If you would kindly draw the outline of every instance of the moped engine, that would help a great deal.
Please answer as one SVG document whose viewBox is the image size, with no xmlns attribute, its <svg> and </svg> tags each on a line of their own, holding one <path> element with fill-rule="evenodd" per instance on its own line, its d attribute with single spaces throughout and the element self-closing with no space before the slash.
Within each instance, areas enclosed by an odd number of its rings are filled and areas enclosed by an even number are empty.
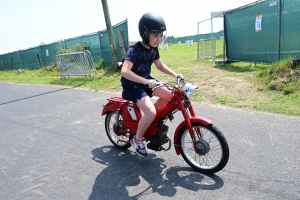
<svg viewBox="0 0 300 200">
<path fill-rule="evenodd" d="M 169 150 L 171 147 L 171 141 L 169 137 L 168 136 L 168 126 L 164 125 L 162 125 L 158 127 L 158 134 L 155 136 L 151 136 L 148 138 L 146 139 L 150 142 L 147 144 L 147 148 L 157 151 L 166 150 Z M 161 145 L 168 143 L 169 141 L 169 147 L 166 149 Z"/>
</svg>

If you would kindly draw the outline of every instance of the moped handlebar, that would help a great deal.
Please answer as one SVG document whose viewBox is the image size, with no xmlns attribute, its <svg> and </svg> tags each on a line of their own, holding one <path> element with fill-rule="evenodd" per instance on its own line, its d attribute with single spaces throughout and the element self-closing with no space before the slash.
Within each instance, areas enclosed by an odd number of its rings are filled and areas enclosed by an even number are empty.
<svg viewBox="0 0 300 200">
<path fill-rule="evenodd" d="M 184 82 L 184 78 L 179 75 L 178 77 L 177 75 L 177 85 L 178 87 L 183 80 Z"/>
<path fill-rule="evenodd" d="M 184 78 L 179 75 L 177 77 L 177 84 L 178 84 L 182 81 L 180 80 L 184 80 Z"/>
<path fill-rule="evenodd" d="M 181 81 L 184 81 L 184 78 L 179 75 L 178 77 L 177 75 L 177 85 L 180 85 Z M 158 88 L 156 87 L 158 86 L 160 87 L 167 84 L 164 82 L 157 82 L 156 86 L 152 89 Z M 145 89 L 146 88 L 149 88 L 149 85 L 148 84 L 144 84 Z"/>
<path fill-rule="evenodd" d="M 156 86 L 164 85 L 166 83 L 162 82 L 158 82 L 157 81 Z M 149 88 L 149 85 L 148 84 L 144 84 L 145 89 L 146 88 Z"/>
<path fill-rule="evenodd" d="M 167 84 L 164 82 L 157 82 L 156 86 L 151 89 L 154 90 L 159 87 L 165 86 Z M 149 88 L 149 85 L 148 84 L 144 84 L 145 89 L 146 88 Z"/>
</svg>

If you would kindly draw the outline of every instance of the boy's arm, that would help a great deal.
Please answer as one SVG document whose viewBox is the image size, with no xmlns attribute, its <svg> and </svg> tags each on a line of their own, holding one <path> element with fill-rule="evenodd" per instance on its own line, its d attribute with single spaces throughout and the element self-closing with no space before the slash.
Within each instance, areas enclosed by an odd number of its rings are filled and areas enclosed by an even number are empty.
<svg viewBox="0 0 300 200">
<path fill-rule="evenodd" d="M 148 84 L 149 87 L 152 88 L 156 86 L 156 82 L 153 78 L 153 80 L 149 80 L 137 75 L 131 71 L 133 64 L 131 61 L 127 60 L 125 60 L 122 67 L 121 71 L 121 75 L 127 79 L 132 81 L 135 82 L 143 84 Z"/>
<path fill-rule="evenodd" d="M 137 75 L 131 71 L 133 64 L 131 61 L 127 60 L 125 60 L 121 69 L 121 75 L 127 79 L 135 82 L 144 84 L 146 82 L 146 78 L 145 80 L 144 78 Z"/>
</svg>

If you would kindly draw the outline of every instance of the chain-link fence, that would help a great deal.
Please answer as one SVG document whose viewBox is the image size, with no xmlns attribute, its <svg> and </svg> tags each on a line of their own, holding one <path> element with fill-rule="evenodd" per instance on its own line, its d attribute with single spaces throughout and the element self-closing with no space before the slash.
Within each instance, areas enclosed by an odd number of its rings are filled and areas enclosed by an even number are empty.
<svg viewBox="0 0 300 200">
<path fill-rule="evenodd" d="M 203 21 L 198 23 L 197 42 L 198 42 L 197 55 L 197 59 L 207 58 L 211 58 L 214 60 L 226 59 L 225 58 L 224 34 L 223 13 L 223 12 L 215 12 L 217 13 L 212 13 L 212 18 Z"/>
<path fill-rule="evenodd" d="M 56 62 L 60 73 L 61 79 L 72 76 L 84 76 L 88 78 L 92 78 L 96 76 L 96 71 L 92 57 L 89 51 L 86 50 L 86 51 L 70 53 L 62 54 L 56 56 Z"/>
<path fill-rule="evenodd" d="M 214 61 L 216 58 L 216 40 L 215 38 L 212 38 L 208 39 L 200 39 L 198 42 L 198 54 L 197 58 L 199 59 L 208 58 L 212 58 Z"/>
</svg>

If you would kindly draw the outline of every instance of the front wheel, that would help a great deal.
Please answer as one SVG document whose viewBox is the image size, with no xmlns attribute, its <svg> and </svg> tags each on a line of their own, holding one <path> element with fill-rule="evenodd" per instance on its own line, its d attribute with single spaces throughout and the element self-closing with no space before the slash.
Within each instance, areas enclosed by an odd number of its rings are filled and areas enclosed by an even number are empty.
<svg viewBox="0 0 300 200">
<path fill-rule="evenodd" d="M 109 139 L 112 143 L 115 146 L 120 149 L 128 149 L 131 145 L 129 142 L 131 138 L 131 135 L 128 133 L 124 134 L 120 134 L 115 132 L 115 126 L 117 125 L 116 121 L 117 115 L 118 117 L 117 112 L 109 112 L 106 114 L 105 121 L 105 127 L 106 133 Z M 121 117 L 119 114 L 119 122 L 121 123 L 122 118 Z"/>
<path fill-rule="evenodd" d="M 223 134 L 215 127 L 211 124 L 207 126 L 197 122 L 192 123 L 192 127 L 195 133 L 195 137 L 192 139 L 187 127 L 185 126 L 181 129 L 178 136 L 179 148 L 181 154 L 185 161 L 194 169 L 199 172 L 208 174 L 215 173 L 223 169 L 226 165 L 228 161 L 229 157 L 229 147 L 227 142 Z"/>
</svg>

